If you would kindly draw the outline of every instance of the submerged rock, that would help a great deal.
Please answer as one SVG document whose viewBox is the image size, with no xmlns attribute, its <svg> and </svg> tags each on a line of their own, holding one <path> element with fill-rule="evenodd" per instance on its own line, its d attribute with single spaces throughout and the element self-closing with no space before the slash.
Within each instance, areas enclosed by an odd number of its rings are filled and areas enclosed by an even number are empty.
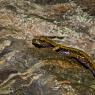
<svg viewBox="0 0 95 95">
<path fill-rule="evenodd" d="M 93 55 L 93 58 L 95 58 L 94 55 L 95 40 L 94 33 L 95 19 L 94 21 L 95 7 L 94 0 L 40 0 L 0 0 L 0 95 L 95 95 L 95 78 L 90 71 L 81 65 L 77 61 L 73 60 L 69 60 L 69 58 L 63 56 L 63 54 L 59 54 L 49 48 L 45 48 L 41 49 L 32 46 L 32 40 L 35 35 L 38 36 L 42 35 L 51 36 L 59 36 L 59 38 L 53 38 L 55 41 L 58 40 L 58 43 L 64 43 L 64 45 L 76 47 L 81 49 L 87 52 L 88 53 Z M 88 16 L 90 15 L 88 14 L 92 15 L 94 16 Z"/>
<path fill-rule="evenodd" d="M 85 95 L 94 95 L 95 93 L 94 82 L 95 84 L 95 79 L 89 70 L 80 65 L 79 63 L 73 60 L 72 61 L 62 55 L 61 55 L 56 52 L 51 50 L 52 49 L 46 48 L 41 49 L 34 47 L 28 47 L 24 40 L 20 40 L 15 38 L 9 37 L 8 36 L 7 40 L 9 39 L 12 43 L 14 40 L 14 43 L 9 45 L 9 46 L 4 48 L 8 49 L 6 48 L 13 50 L 5 54 L 0 57 L 0 62 L 2 62 L 2 64 L 0 64 L 0 95 Z"/>
</svg>

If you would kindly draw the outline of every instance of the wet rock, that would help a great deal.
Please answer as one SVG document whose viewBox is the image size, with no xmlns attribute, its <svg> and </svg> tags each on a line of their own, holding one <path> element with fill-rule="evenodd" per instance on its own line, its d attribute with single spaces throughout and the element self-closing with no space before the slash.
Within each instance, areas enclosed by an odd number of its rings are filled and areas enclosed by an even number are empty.
<svg viewBox="0 0 95 95">
<path fill-rule="evenodd" d="M 36 3 L 44 5 L 47 4 L 52 4 L 61 3 L 65 3 L 69 1 L 70 0 L 32 0 Z"/>
<path fill-rule="evenodd" d="M 93 76 L 91 72 L 87 69 L 81 65 L 77 62 L 73 60 L 70 61 L 69 59 L 48 48 L 38 49 L 40 48 L 31 47 L 33 48 L 28 47 L 28 45 L 24 43 L 24 45 L 23 45 L 23 41 L 25 40 L 20 40 L 15 38 L 11 38 L 11 42 L 14 41 L 14 43 L 7 47 L 10 49 L 11 47 L 12 52 L 6 54 L 2 56 L 2 64 L 0 64 L 1 69 L 0 72 L 0 78 L 1 82 L 0 87 L 0 95 L 4 94 L 5 95 L 23 95 L 24 92 L 25 94 L 26 95 L 31 95 L 29 94 L 36 95 L 78 95 L 85 95 L 83 94 L 89 95 L 93 95 L 95 94 L 94 83 L 95 81 Z M 6 38 L 9 39 L 10 39 L 10 37 Z M 10 57 L 10 58 L 7 57 L 11 56 Z M 25 45 L 25 48 L 24 46 Z M 6 61 L 3 61 L 4 60 Z M 1 77 L 2 76 L 4 77 Z"/>
<path fill-rule="evenodd" d="M 5 48 L 6 47 L 11 45 L 11 41 L 9 40 L 3 40 L 5 41 L 0 40 L 0 54 Z"/>
<path fill-rule="evenodd" d="M 93 0 L 76 0 L 75 2 L 80 5 L 83 9 L 84 12 L 88 12 L 90 15 L 95 16 L 95 1 Z"/>
<path fill-rule="evenodd" d="M 93 17 L 92 17 L 88 15 L 94 13 L 94 1 L 92 0 L 91 1 L 87 0 L 77 0 L 79 2 L 71 2 L 76 0 L 74 0 L 0 0 L 0 95 L 94 95 L 95 93 L 95 79 L 90 71 L 81 65 L 73 60 L 70 60 L 62 55 L 55 52 L 48 48 L 44 49 L 41 49 L 33 47 L 32 42 L 33 36 L 36 35 L 59 36 L 58 41 L 59 43 L 73 46 L 79 48 L 92 54 L 94 59 L 94 49 L 92 53 L 90 51 L 95 47 L 94 45 L 95 41 L 94 40 L 94 30 L 93 26 L 95 22 Z M 65 4 L 70 5 L 70 7 L 66 6 L 65 5 Z M 59 40 L 60 36 L 62 36 L 61 39 L 60 38 Z"/>
<path fill-rule="evenodd" d="M 6 66 L 0 69 L 0 84 L 9 77 L 10 74 L 17 73 L 17 69 L 16 71 L 15 68 L 11 68 L 11 67 Z"/>
</svg>

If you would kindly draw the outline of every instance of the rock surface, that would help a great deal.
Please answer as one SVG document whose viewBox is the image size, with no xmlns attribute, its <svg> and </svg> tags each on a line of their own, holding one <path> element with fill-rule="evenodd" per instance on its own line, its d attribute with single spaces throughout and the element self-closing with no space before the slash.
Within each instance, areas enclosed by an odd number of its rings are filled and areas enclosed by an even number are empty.
<svg viewBox="0 0 95 95">
<path fill-rule="evenodd" d="M 64 57 L 64 56 L 59 54 L 48 48 L 39 49 L 39 48 L 34 47 L 31 48 L 27 46 L 27 43 L 25 43 L 25 40 L 21 40 L 14 38 L 6 37 L 8 38 L 1 38 L 0 40 L 1 40 L 5 41 L 6 39 L 13 43 L 8 46 L 5 45 L 4 49 L 1 51 L 0 56 L 0 95 L 31 95 L 29 94 L 36 95 L 78 95 L 85 95 L 83 94 L 90 95 L 94 95 L 95 93 L 95 81 L 94 77 L 90 71 L 82 66 L 77 62 L 73 61 L 69 61 L 69 59 Z M 10 52 L 5 52 L 5 50 L 9 51 Z"/>
<path fill-rule="evenodd" d="M 73 61 L 69 61 L 69 59 L 55 52 L 49 48 L 40 49 L 33 46 L 32 44 L 32 40 L 34 36 L 38 36 L 42 35 L 49 36 L 54 36 L 56 37 L 51 39 L 58 42 L 58 43 L 73 47 L 78 48 L 87 52 L 95 61 L 95 14 L 91 13 L 95 11 L 94 4 L 94 0 L 91 0 L 91 3 L 87 3 L 90 5 L 85 5 L 85 2 L 90 2 L 90 0 L 55 0 L 4 0 L 0 0 L 0 95 L 95 95 L 95 78 L 89 70 L 85 68 L 77 62 Z M 86 7 L 86 12 L 85 10 Z"/>
</svg>

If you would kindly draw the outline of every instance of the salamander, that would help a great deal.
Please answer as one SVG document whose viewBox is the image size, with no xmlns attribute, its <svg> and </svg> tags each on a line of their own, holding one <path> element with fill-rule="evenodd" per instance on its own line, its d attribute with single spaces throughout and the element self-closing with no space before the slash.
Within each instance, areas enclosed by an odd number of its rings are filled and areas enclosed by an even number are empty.
<svg viewBox="0 0 95 95">
<path fill-rule="evenodd" d="M 37 36 L 33 38 L 35 39 L 32 40 L 32 44 L 36 47 L 41 48 L 50 48 L 55 51 L 62 54 L 70 59 L 73 59 L 77 61 L 82 65 L 91 71 L 95 78 L 95 64 L 92 58 L 93 57 L 91 57 L 86 53 L 83 51 L 79 49 L 67 46 L 59 44 L 56 42 L 52 40 L 47 36 Z"/>
</svg>

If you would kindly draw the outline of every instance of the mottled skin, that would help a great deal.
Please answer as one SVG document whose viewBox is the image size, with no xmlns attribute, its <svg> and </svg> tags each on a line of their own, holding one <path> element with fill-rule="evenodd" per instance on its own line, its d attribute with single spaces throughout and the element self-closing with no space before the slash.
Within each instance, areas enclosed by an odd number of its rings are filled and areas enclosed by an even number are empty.
<svg viewBox="0 0 95 95">
<path fill-rule="evenodd" d="M 71 59 L 73 59 L 77 61 L 92 72 L 92 73 L 95 77 L 95 63 L 94 63 L 92 58 L 86 53 L 83 51 L 76 48 L 70 47 L 63 45 L 57 43 L 52 40 L 46 36 L 37 36 L 32 40 L 32 44 L 37 47 L 40 48 L 52 48 L 52 50 L 53 50 L 64 55 L 65 56 Z"/>
</svg>

